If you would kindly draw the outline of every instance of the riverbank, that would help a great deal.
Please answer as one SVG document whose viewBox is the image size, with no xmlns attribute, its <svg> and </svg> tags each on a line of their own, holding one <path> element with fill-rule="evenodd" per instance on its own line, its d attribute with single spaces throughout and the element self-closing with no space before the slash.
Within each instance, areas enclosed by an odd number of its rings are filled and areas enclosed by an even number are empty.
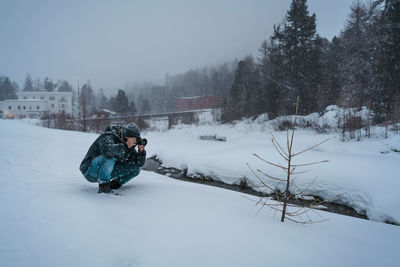
<svg viewBox="0 0 400 267">
<path fill-rule="evenodd" d="M 178 180 L 218 187 L 243 193 L 259 197 L 270 197 L 274 199 L 275 195 L 274 193 L 269 194 L 255 190 L 243 182 L 239 184 L 228 184 L 204 175 L 200 173 L 190 174 L 187 173 L 187 169 L 181 170 L 174 168 L 163 167 L 161 162 L 157 159 L 156 155 L 147 159 L 143 170 L 150 171 L 167 176 Z M 317 201 L 321 204 L 314 208 L 316 209 L 339 214 L 368 220 L 369 218 L 364 214 L 359 213 L 352 208 L 345 205 L 326 201 L 316 196 L 307 195 L 304 198 L 290 199 L 289 203 L 304 207 L 308 207 Z M 384 223 L 399 225 L 395 223 L 388 221 Z"/>
</svg>

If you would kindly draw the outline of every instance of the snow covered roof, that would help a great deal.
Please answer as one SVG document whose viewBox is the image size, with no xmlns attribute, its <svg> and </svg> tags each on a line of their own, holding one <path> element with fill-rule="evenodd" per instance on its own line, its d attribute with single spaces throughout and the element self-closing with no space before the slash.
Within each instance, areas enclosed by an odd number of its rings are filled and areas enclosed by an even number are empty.
<svg viewBox="0 0 400 267">
<path fill-rule="evenodd" d="M 4 100 L 5 103 L 8 102 L 6 103 L 11 102 L 22 102 L 20 103 L 27 102 L 46 102 L 45 100 L 37 99 L 20 99 L 18 100 L 15 99 L 11 100 Z"/>
<path fill-rule="evenodd" d="M 17 95 L 25 96 L 34 95 L 67 95 L 69 96 L 72 95 L 72 92 L 60 92 L 56 91 L 52 92 L 48 91 L 19 91 L 21 92 L 16 92 Z"/>
</svg>

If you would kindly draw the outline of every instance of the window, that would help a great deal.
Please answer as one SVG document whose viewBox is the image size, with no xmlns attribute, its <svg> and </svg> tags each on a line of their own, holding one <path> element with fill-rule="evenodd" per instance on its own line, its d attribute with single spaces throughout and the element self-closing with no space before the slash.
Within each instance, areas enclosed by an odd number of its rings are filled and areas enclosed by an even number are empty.
<svg viewBox="0 0 400 267">
<path fill-rule="evenodd" d="M 41 109 L 40 108 L 40 106 L 37 106 L 37 110 Z"/>
<path fill-rule="evenodd" d="M 32 108 L 32 106 L 29 106 L 29 110 L 33 109 Z"/>
<path fill-rule="evenodd" d="M 54 104 L 51 104 L 51 107 L 54 108 Z"/>
<path fill-rule="evenodd" d="M 49 100 L 55 100 L 55 96 L 51 96 L 50 95 Z"/>
<path fill-rule="evenodd" d="M 18 106 L 18 110 L 21 110 L 21 106 Z"/>
<path fill-rule="evenodd" d="M 26 110 L 26 106 L 23 106 L 23 110 Z"/>
<path fill-rule="evenodd" d="M 36 99 L 35 95 L 34 97 L 33 95 L 33 99 Z"/>
<path fill-rule="evenodd" d="M 28 99 L 27 96 L 24 96 L 23 99 Z"/>
<path fill-rule="evenodd" d="M 65 97 L 61 97 L 61 102 L 66 102 Z"/>
<path fill-rule="evenodd" d="M 43 100 L 44 100 L 44 96 L 41 96 L 40 99 Z"/>
<path fill-rule="evenodd" d="M 11 106 L 8 107 L 10 111 L 12 108 Z"/>
<path fill-rule="evenodd" d="M 61 107 L 64 108 L 65 108 L 65 104 L 62 104 Z"/>
</svg>

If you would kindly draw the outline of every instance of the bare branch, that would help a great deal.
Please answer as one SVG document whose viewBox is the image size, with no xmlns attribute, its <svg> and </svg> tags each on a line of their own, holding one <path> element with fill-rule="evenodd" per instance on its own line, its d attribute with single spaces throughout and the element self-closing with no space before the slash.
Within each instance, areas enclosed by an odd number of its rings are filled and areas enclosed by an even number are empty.
<svg viewBox="0 0 400 267">
<path fill-rule="evenodd" d="M 272 143 L 274 146 L 276 150 L 281 156 L 282 157 L 287 161 L 288 159 L 286 155 L 286 153 L 282 153 L 275 143 L 273 139 L 272 138 Z"/>
<path fill-rule="evenodd" d="M 278 150 L 278 153 L 279 151 L 280 148 L 280 152 L 281 151 L 285 156 L 284 157 L 287 161 L 288 155 L 286 151 L 285 151 L 276 139 L 274 135 L 271 132 L 271 134 L 273 138 L 272 137 L 272 142 L 276 149 Z M 280 147 L 277 149 L 276 146 Z"/>
<path fill-rule="evenodd" d="M 275 164 L 271 162 L 267 161 L 256 154 L 254 153 L 252 154 L 261 160 L 273 166 L 278 167 L 282 169 L 286 172 L 287 171 L 287 167 L 282 166 L 277 164 Z"/>
<path fill-rule="evenodd" d="M 317 164 L 331 162 L 328 160 L 323 160 L 321 161 L 315 162 L 303 164 L 293 164 L 290 166 L 296 167 L 300 167 L 312 165 Z"/>
<path fill-rule="evenodd" d="M 274 177 L 267 174 L 258 169 L 257 170 L 257 171 L 269 178 L 275 180 L 283 182 L 286 182 L 286 180 Z"/>
<path fill-rule="evenodd" d="M 306 170 L 298 172 L 294 172 L 294 168 L 290 173 L 292 175 L 304 174 L 305 173 L 309 171 L 311 170 Z"/>
<path fill-rule="evenodd" d="M 317 175 L 308 186 L 298 194 L 301 195 L 313 185 L 311 184 L 315 184 L 314 183 L 317 178 Z"/>
<path fill-rule="evenodd" d="M 273 188 L 269 186 L 265 183 L 264 182 L 254 171 L 247 162 L 248 169 L 249 168 L 252 172 L 259 180 L 264 186 L 273 191 L 276 189 L 273 189 Z"/>
<path fill-rule="evenodd" d="M 307 151 L 308 151 L 328 141 L 329 139 L 329 138 L 319 143 L 304 150 L 300 152 L 292 154 L 292 157 L 299 155 L 306 152 Z"/>
<path fill-rule="evenodd" d="M 286 137 L 287 144 L 288 156 L 289 158 L 290 153 L 289 138 L 289 128 L 288 127 L 286 128 L 287 138 Z"/>
</svg>

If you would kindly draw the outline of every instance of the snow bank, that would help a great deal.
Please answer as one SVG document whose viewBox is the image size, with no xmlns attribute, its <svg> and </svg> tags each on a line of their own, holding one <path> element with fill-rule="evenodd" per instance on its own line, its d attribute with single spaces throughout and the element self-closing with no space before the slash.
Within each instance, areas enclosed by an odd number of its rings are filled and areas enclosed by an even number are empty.
<svg viewBox="0 0 400 267">
<path fill-rule="evenodd" d="M 267 209 L 256 215 L 257 207 L 240 193 L 207 186 L 174 180 L 157 174 L 144 171 L 120 190 L 121 196 L 96 194 L 96 185 L 87 183 L 78 170 L 79 163 L 97 135 L 41 128 L 14 121 L 0 121 L 0 159 L 2 188 L 0 196 L 0 257 L 2 266 L 170 266 L 178 267 L 183 266 L 289 266 L 397 266 L 400 259 L 398 252 L 399 227 L 328 213 L 321 212 L 329 221 L 304 227 L 290 222 L 283 224 Z M 177 143 L 175 138 L 167 142 L 166 146 L 179 148 L 184 143 L 190 151 L 193 139 L 190 131 L 209 132 L 212 128 L 190 128 L 177 131 L 178 136 L 184 139 Z M 253 138 L 245 139 L 233 129 L 229 136 L 242 148 L 258 146 Z M 219 149 L 220 157 L 230 161 L 229 147 L 209 145 L 208 141 L 202 141 L 202 145 L 214 152 Z M 208 161 L 205 150 L 199 150 L 203 168 Z M 235 172 L 236 166 L 230 165 L 226 172 Z M 152 138 L 153 149 L 161 139 Z M 208 158 L 215 159 L 214 155 L 209 153 Z M 186 159 L 192 159 L 190 152 Z M 166 137 L 173 137 L 167 132 Z M 227 126 L 225 133 L 230 132 Z"/>
<path fill-rule="evenodd" d="M 370 219 L 378 221 L 400 222 L 400 194 L 396 191 L 400 186 L 400 171 L 398 164 L 400 157 L 400 153 L 393 151 L 400 150 L 400 136 L 392 133 L 388 139 L 377 137 L 360 141 L 352 141 L 342 142 L 340 135 L 336 132 L 328 134 L 318 134 L 311 130 L 301 129 L 296 131 L 295 138 L 295 151 L 299 151 L 329 138 L 328 142 L 304 154 L 297 159 L 297 163 L 305 163 L 328 159 L 331 163 L 311 166 L 309 172 L 297 178 L 297 184 L 304 188 L 317 176 L 317 182 L 306 192 L 331 201 L 348 205 L 361 213 L 365 213 Z M 201 173 L 229 184 L 238 184 L 243 177 L 247 177 L 254 188 L 260 185 L 257 178 L 251 172 L 245 163 L 276 177 L 282 177 L 281 171 L 258 160 L 251 154 L 256 153 L 269 161 L 283 163 L 279 155 L 275 150 L 271 142 L 271 132 L 282 144 L 286 144 L 286 132 L 278 132 L 274 130 L 276 120 L 270 122 L 264 114 L 255 120 L 242 120 L 230 125 L 221 125 L 217 124 L 193 126 L 181 125 L 165 132 L 155 132 L 151 131 L 146 134 L 150 142 L 148 146 L 149 156 L 156 155 L 162 162 L 163 166 L 181 169 L 188 169 L 188 173 Z M 321 124 L 337 125 L 337 106 L 330 106 L 324 115 L 320 117 L 317 113 L 306 116 L 301 116 L 299 119 L 316 121 Z M 226 142 L 220 142 L 200 140 L 199 136 L 215 136 L 226 137 Z M 364 116 L 368 111 L 362 110 L 359 115 Z M 275 185 L 273 181 L 265 179 L 271 186 Z"/>
</svg>

